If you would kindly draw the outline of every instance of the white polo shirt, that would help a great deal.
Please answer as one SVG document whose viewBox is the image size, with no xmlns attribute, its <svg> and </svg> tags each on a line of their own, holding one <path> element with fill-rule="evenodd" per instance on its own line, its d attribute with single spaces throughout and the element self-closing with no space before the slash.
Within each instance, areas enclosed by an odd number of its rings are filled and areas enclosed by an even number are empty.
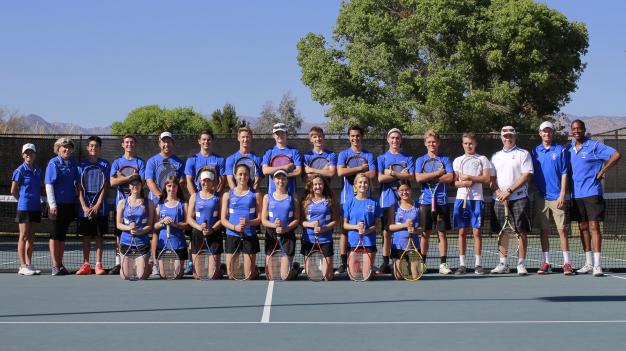
<svg viewBox="0 0 626 351">
<path fill-rule="evenodd" d="M 505 191 L 509 188 L 525 173 L 533 174 L 533 168 L 532 159 L 529 152 L 516 146 L 509 150 L 501 150 L 492 155 L 491 162 L 494 168 L 497 184 L 500 189 Z M 509 200 L 514 200 L 526 197 L 528 196 L 528 183 L 517 189 L 509 196 Z"/>
<path fill-rule="evenodd" d="M 483 193 L 483 183 L 474 183 L 469 189 L 469 193 L 468 200 L 484 200 Z M 490 169 L 493 167 L 487 158 L 488 157 L 474 153 L 473 157 L 477 157 L 481 163 L 483 170 L 489 170 L 490 176 L 492 173 Z M 456 174 L 462 173 L 461 170 L 461 165 L 463 161 L 468 155 L 463 155 L 454 159 L 453 164 L 453 169 Z M 462 187 L 457 189 L 456 199 L 465 199 L 467 191 L 467 187 Z"/>
</svg>

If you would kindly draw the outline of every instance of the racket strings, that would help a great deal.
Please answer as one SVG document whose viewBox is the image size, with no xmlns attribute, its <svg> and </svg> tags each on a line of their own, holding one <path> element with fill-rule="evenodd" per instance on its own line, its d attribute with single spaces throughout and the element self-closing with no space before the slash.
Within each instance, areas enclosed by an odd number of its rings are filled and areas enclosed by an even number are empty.
<svg viewBox="0 0 626 351">
<path fill-rule="evenodd" d="M 329 163 L 329 161 L 325 158 L 317 158 L 313 160 L 310 165 L 313 168 L 318 169 L 322 169 L 326 167 Z"/>
<path fill-rule="evenodd" d="M 400 273 L 403 278 L 407 280 L 415 280 L 419 279 L 425 270 L 425 266 L 422 258 L 420 254 L 415 250 L 405 251 L 401 257 L 399 263 Z"/>
<path fill-rule="evenodd" d="M 362 281 L 366 280 L 369 276 L 371 272 L 371 267 L 367 267 L 366 257 L 367 253 L 364 248 L 354 251 L 350 254 L 348 265 L 348 272 L 351 278 L 356 281 Z"/>
<path fill-rule="evenodd" d="M 276 280 L 281 279 L 281 268 L 283 256 L 281 252 L 277 251 L 268 256 L 267 265 L 267 270 L 266 275 L 269 280 Z"/>
<path fill-rule="evenodd" d="M 196 254 L 193 265 L 196 272 L 197 277 L 202 280 L 211 279 L 215 273 L 216 265 L 215 257 L 207 251 L 201 251 Z"/>
<path fill-rule="evenodd" d="M 309 254 L 307 258 L 305 267 L 306 273 L 309 279 L 315 281 L 320 281 L 324 279 L 325 274 L 325 267 L 324 263 L 325 259 L 321 251 L 314 251 Z"/>
<path fill-rule="evenodd" d="M 230 267 L 230 272 L 233 279 L 238 280 L 244 280 L 246 277 L 244 265 L 244 254 L 236 251 L 231 258 Z"/>
<path fill-rule="evenodd" d="M 176 253 L 172 251 L 168 250 L 161 254 L 160 259 L 162 265 L 164 276 L 168 279 L 173 279 L 177 277 L 178 269 L 180 265 L 179 259 Z"/>
</svg>

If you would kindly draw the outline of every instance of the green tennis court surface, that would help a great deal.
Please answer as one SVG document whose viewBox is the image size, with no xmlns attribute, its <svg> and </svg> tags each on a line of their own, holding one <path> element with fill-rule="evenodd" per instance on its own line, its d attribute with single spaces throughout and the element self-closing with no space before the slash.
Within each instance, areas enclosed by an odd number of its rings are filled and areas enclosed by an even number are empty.
<svg viewBox="0 0 626 351">
<path fill-rule="evenodd" d="M 432 348 L 443 350 L 500 350 L 504 349 L 531 350 L 554 348 L 566 350 L 613 349 L 621 347 L 626 326 L 626 274 L 611 274 L 603 278 L 588 276 L 567 277 L 560 275 L 518 277 L 513 275 L 446 277 L 431 274 L 416 283 L 394 281 L 386 278 L 364 283 L 341 281 L 315 283 L 304 280 L 270 283 L 266 281 L 197 281 L 190 279 L 178 281 L 155 280 L 128 282 L 112 276 L 22 277 L 12 274 L 0 274 L 0 281 L 0 333 L 4 350 L 46 349 L 50 350 L 181 349 L 190 347 L 220 350 L 265 349 L 280 350 L 317 348 L 322 349 L 366 350 Z"/>
</svg>

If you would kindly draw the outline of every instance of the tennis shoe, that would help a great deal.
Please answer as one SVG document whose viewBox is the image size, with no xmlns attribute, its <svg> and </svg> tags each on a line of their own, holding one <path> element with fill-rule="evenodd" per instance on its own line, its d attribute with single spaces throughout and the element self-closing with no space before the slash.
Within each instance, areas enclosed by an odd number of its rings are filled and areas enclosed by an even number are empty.
<svg viewBox="0 0 626 351">
<path fill-rule="evenodd" d="M 159 274 L 159 272 L 158 265 L 153 263 L 152 267 L 152 271 L 151 275 L 154 276 L 158 276 Z"/>
<path fill-rule="evenodd" d="M 508 265 L 503 263 L 499 263 L 495 268 L 490 271 L 491 274 L 506 274 L 510 273 L 510 269 Z"/>
<path fill-rule="evenodd" d="M 76 273 L 76 275 L 90 275 L 91 273 L 91 268 L 89 263 L 84 263 Z"/>
<path fill-rule="evenodd" d="M 68 270 L 63 266 L 61 266 L 57 269 L 59 270 L 57 275 L 62 276 L 68 275 L 70 274 Z"/>
<path fill-rule="evenodd" d="M 587 274 L 592 272 L 593 270 L 593 266 L 590 264 L 585 264 L 582 268 L 578 269 L 577 272 L 579 274 Z"/>
<path fill-rule="evenodd" d="M 594 277 L 603 277 L 604 275 L 603 271 L 601 266 L 594 266 L 593 269 L 593 273 Z"/>
<path fill-rule="evenodd" d="M 517 274 L 520 276 L 524 276 L 528 275 L 528 272 L 524 264 L 520 264 L 516 266 L 517 272 Z"/>
<path fill-rule="evenodd" d="M 111 269 L 108 274 L 111 275 L 118 275 L 120 274 L 121 266 L 118 264 L 111 268 Z"/>
<path fill-rule="evenodd" d="M 455 275 L 465 275 L 467 272 L 467 270 L 465 266 L 459 266 L 455 273 Z"/>
<path fill-rule="evenodd" d="M 41 270 L 37 269 L 36 269 L 34 265 L 31 264 L 27 266 L 33 271 L 35 275 L 37 275 L 41 274 Z"/>
<path fill-rule="evenodd" d="M 30 276 L 35 274 L 36 273 L 32 270 L 30 268 L 27 264 L 26 266 L 21 267 L 18 272 L 18 275 Z"/>
<path fill-rule="evenodd" d="M 340 265 L 339 266 L 335 272 L 335 274 L 345 274 L 346 272 L 346 266 L 342 264 Z"/>
<path fill-rule="evenodd" d="M 478 265 L 479 266 L 475 266 L 474 271 L 475 274 L 480 275 L 484 275 L 486 273 L 484 268 L 482 266 Z"/>
<path fill-rule="evenodd" d="M 449 268 L 448 264 L 444 262 L 445 263 L 441 263 L 439 267 L 439 274 L 446 275 L 450 274 L 453 271 Z"/>
<path fill-rule="evenodd" d="M 191 260 L 190 259 L 187 263 L 186 267 L 183 274 L 188 275 L 192 274 L 193 270 L 193 264 Z"/>
<path fill-rule="evenodd" d="M 385 264 L 383 263 L 380 267 L 379 272 L 376 273 L 379 274 L 389 274 L 391 273 L 391 269 L 389 265 L 390 264 Z"/>
<path fill-rule="evenodd" d="M 563 274 L 567 276 L 570 276 L 574 274 L 574 270 L 571 265 L 570 263 L 565 263 L 563 266 Z"/>
<path fill-rule="evenodd" d="M 60 271 L 59 268 L 60 267 L 52 267 L 51 274 L 53 276 L 58 276 Z"/>
<path fill-rule="evenodd" d="M 106 273 L 102 264 L 103 263 L 96 263 L 95 268 L 95 274 L 98 275 L 105 275 Z"/>
<path fill-rule="evenodd" d="M 543 262 L 540 266 L 537 272 L 537 274 L 542 275 L 549 273 L 551 273 L 551 265 L 547 262 Z"/>
</svg>

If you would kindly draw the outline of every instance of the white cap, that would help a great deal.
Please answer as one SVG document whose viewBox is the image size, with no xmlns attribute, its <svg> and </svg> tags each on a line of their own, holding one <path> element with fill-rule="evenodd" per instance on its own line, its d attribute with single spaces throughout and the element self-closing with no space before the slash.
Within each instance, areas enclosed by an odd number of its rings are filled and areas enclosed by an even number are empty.
<svg viewBox="0 0 626 351">
<path fill-rule="evenodd" d="M 283 176 L 287 177 L 287 172 L 283 170 L 276 170 L 278 171 L 274 172 L 273 177 L 275 177 L 279 175 L 283 175 Z"/>
<path fill-rule="evenodd" d="M 501 136 L 508 135 L 515 135 L 517 134 L 515 128 L 512 126 L 503 126 L 501 130 Z"/>
<path fill-rule="evenodd" d="M 22 153 L 24 153 L 28 150 L 33 150 L 31 151 L 36 152 L 36 148 L 34 144 L 30 143 L 27 143 L 23 145 L 22 149 Z"/>
<path fill-rule="evenodd" d="M 215 175 L 213 172 L 209 171 L 202 171 L 200 175 L 200 180 L 208 179 L 212 181 L 215 179 Z"/>
<path fill-rule="evenodd" d="M 288 130 L 286 124 L 282 123 L 277 123 L 273 125 L 272 133 L 275 133 L 281 131 L 286 133 Z"/>
<path fill-rule="evenodd" d="M 546 128 L 550 128 L 550 129 L 554 130 L 554 124 L 548 121 L 545 121 L 540 125 L 539 130 L 541 131 Z"/>
<path fill-rule="evenodd" d="M 399 136 L 402 136 L 402 131 L 401 133 L 400 129 L 396 128 L 394 128 L 390 129 L 387 133 L 387 137 L 389 137 L 389 135 L 393 133 L 397 133 L 401 135 Z"/>
<path fill-rule="evenodd" d="M 171 133 L 166 131 L 164 132 L 162 132 L 159 137 L 159 140 L 161 140 L 167 137 L 171 138 L 173 141 L 174 139 Z"/>
</svg>

